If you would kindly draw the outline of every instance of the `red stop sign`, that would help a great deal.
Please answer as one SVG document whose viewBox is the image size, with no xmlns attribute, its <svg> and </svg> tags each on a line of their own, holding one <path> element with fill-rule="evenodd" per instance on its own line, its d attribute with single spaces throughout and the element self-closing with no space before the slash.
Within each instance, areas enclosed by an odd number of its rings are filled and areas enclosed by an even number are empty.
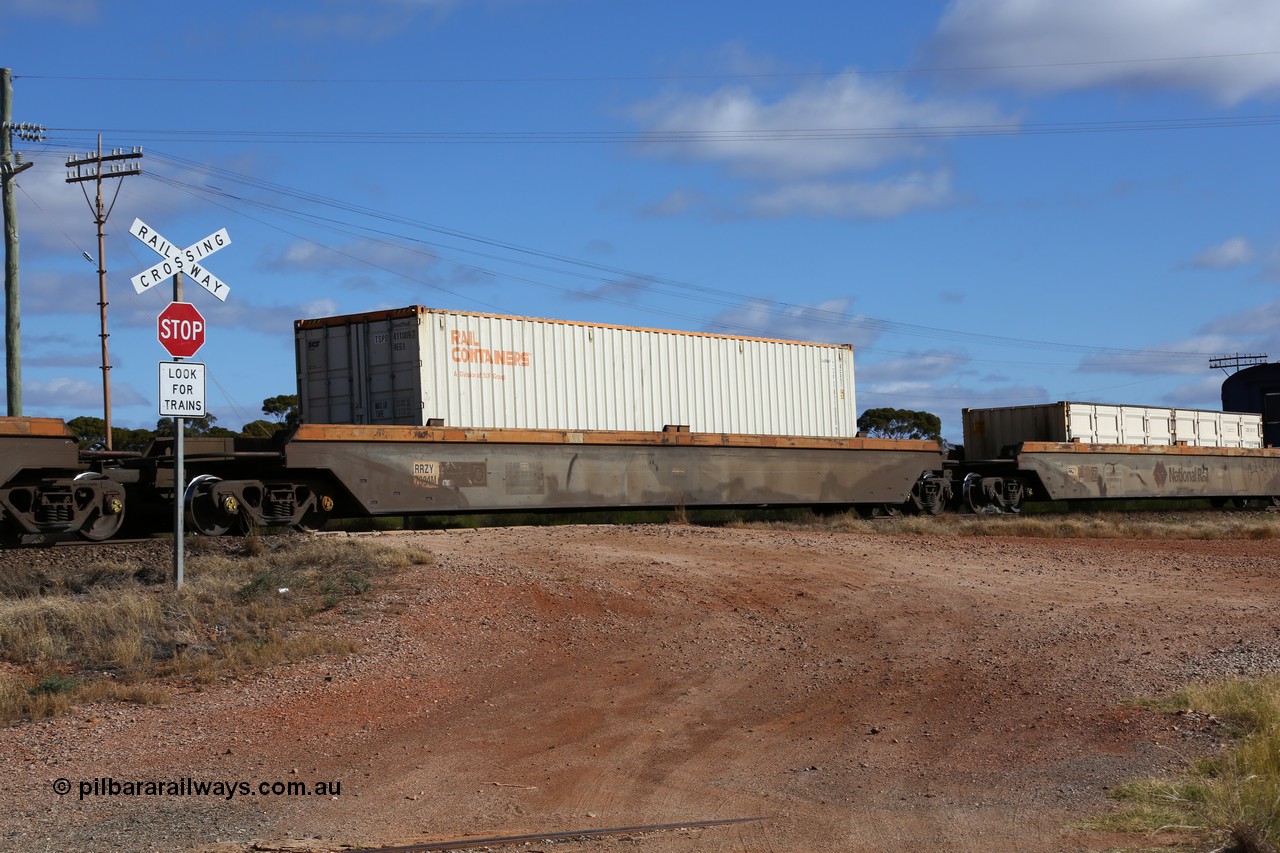
<svg viewBox="0 0 1280 853">
<path fill-rule="evenodd" d="M 158 341 L 174 358 L 187 358 L 193 356 L 205 342 L 205 320 L 192 303 L 172 302 L 158 315 Z"/>
</svg>

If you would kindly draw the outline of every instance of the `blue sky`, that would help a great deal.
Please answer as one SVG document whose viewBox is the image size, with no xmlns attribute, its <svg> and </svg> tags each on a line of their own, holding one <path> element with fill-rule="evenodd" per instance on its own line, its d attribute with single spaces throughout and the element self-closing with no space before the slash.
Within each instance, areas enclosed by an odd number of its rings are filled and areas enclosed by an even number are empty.
<svg viewBox="0 0 1280 853">
<path fill-rule="evenodd" d="M 1271 0 L 964 0 L 908 3 L 541 0 L 317 0 L 288 3 L 157 4 L 71 0 L 2 0 L 0 64 L 14 71 L 14 120 L 47 126 L 45 141 L 14 143 L 35 165 L 18 177 L 25 415 L 102 415 L 98 325 L 95 226 L 79 185 L 64 183 L 68 153 L 142 145 L 142 176 L 124 179 L 106 230 L 114 423 L 149 427 L 157 421 L 155 317 L 167 301 L 165 293 L 135 294 L 128 279 L 158 258 L 128 232 L 135 216 L 182 246 L 225 227 L 233 243 L 206 264 L 232 291 L 224 304 L 188 284 L 188 295 L 208 319 L 209 410 L 232 429 L 259 416 L 262 398 L 294 391 L 293 319 L 409 305 L 855 344 L 859 405 L 927 409 L 942 416 L 947 437 L 959 439 L 959 408 L 1072 400 L 1217 408 L 1222 373 L 1207 369 L 1212 354 L 1280 352 L 1280 177 L 1280 5 Z"/>
</svg>

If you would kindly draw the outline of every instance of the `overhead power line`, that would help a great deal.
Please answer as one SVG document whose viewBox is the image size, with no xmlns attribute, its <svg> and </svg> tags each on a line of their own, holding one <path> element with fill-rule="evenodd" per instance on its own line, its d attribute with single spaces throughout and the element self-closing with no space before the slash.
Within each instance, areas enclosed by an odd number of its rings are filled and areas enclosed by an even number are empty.
<svg viewBox="0 0 1280 853">
<path fill-rule="evenodd" d="M 652 82 L 723 80 L 818 79 L 855 75 L 882 76 L 936 74 L 985 73 L 994 71 L 1177 63 L 1276 56 L 1280 51 L 1261 51 L 1137 58 L 1120 58 L 1034 63 L 951 66 L 914 66 L 872 69 L 850 69 L 835 71 L 678 74 L 674 73 L 638 75 L 548 75 L 472 77 L 376 78 L 345 77 L 341 78 L 193 77 L 54 75 L 25 74 L 15 75 L 15 79 L 55 81 L 133 82 L 188 84 L 301 85 L 348 86 L 518 84 Z"/>
<path fill-rule="evenodd" d="M 502 262 L 632 290 L 638 293 L 735 308 L 747 303 L 742 294 L 545 251 L 354 204 L 223 169 L 206 167 L 184 158 L 151 151 L 151 160 L 166 163 L 178 168 L 334 210 L 448 238 L 483 249 L 466 248 L 331 217 L 296 210 L 276 202 L 262 201 L 201 184 L 164 177 L 160 179 L 191 192 L 215 199 L 226 206 L 247 205 L 263 211 L 405 249 L 407 244 L 432 247 L 434 256 L 473 270 L 563 292 L 572 296 L 636 307 L 633 303 L 512 274 L 447 257 L 433 250 L 460 251 Z M 760 300 L 754 303 L 766 312 L 808 322 L 936 340 L 1036 350 L 1145 358 L 1156 361 L 1206 358 L 1207 353 L 1103 347 L 986 334 L 879 319 L 775 300 Z M 648 307 L 644 310 L 704 323 L 704 318 Z M 406 275 L 406 277 L 454 296 L 471 299 L 436 284 Z M 396 273 L 384 265 L 362 260 L 375 268 Z M 294 232 L 285 231 L 297 239 L 308 239 Z"/>
<path fill-rule="evenodd" d="M 423 131 L 414 132 L 325 130 L 296 131 L 152 128 L 113 128 L 103 131 L 147 142 L 250 142 L 261 144 L 462 145 L 606 145 L 617 144 L 636 145 L 812 142 L 1096 134 L 1244 128 L 1280 125 L 1280 113 L 1244 116 L 1209 116 L 1163 119 L 1045 123 L 1001 123 L 985 125 L 938 125 L 886 127 L 702 129 L 637 131 Z M 51 142 L 69 144 L 55 134 L 83 134 L 99 132 L 88 128 L 50 127 Z"/>
</svg>

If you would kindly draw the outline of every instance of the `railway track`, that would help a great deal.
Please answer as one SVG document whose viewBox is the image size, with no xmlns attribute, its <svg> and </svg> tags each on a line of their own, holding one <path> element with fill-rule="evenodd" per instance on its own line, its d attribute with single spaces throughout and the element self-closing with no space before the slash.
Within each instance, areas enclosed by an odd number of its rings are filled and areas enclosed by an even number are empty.
<svg viewBox="0 0 1280 853">
<path fill-rule="evenodd" d="M 488 847 L 531 843 L 582 840 L 639 833 L 669 832 L 684 829 L 697 829 L 723 827 L 769 820 L 765 816 L 744 817 L 592 829 L 562 831 L 435 842 L 402 846 L 371 848 L 368 853 L 429 853 L 433 851 L 471 850 Z"/>
</svg>

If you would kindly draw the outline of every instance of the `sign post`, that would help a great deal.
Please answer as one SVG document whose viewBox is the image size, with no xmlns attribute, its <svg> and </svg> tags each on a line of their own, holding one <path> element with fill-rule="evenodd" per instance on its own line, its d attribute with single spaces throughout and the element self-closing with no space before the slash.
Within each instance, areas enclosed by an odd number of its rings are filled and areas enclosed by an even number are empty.
<svg viewBox="0 0 1280 853">
<path fill-rule="evenodd" d="M 205 344 L 206 323 L 196 307 L 183 301 L 183 278 L 184 273 L 220 301 L 226 301 L 230 288 L 203 266 L 203 260 L 231 243 L 225 227 L 184 249 L 178 249 L 147 224 L 135 218 L 129 232 L 162 257 L 161 261 L 131 278 L 135 291 L 140 294 L 171 277 L 173 284 L 173 300 L 157 317 L 157 339 L 174 360 L 158 364 L 159 415 L 174 418 L 174 569 L 175 587 L 181 588 L 184 581 L 184 499 L 186 489 L 184 447 L 185 418 L 205 416 L 205 364 L 185 362 Z"/>
<path fill-rule="evenodd" d="M 196 353 L 205 342 L 205 320 L 194 305 L 180 301 L 182 293 L 181 272 L 173 276 L 175 300 L 163 309 L 157 319 L 157 339 L 175 361 L 159 363 L 159 415 L 173 417 L 175 425 L 174 497 L 174 565 L 175 585 L 180 589 L 184 581 L 184 502 L 186 480 L 184 466 L 185 418 L 205 416 L 205 364 L 182 361 Z"/>
</svg>

